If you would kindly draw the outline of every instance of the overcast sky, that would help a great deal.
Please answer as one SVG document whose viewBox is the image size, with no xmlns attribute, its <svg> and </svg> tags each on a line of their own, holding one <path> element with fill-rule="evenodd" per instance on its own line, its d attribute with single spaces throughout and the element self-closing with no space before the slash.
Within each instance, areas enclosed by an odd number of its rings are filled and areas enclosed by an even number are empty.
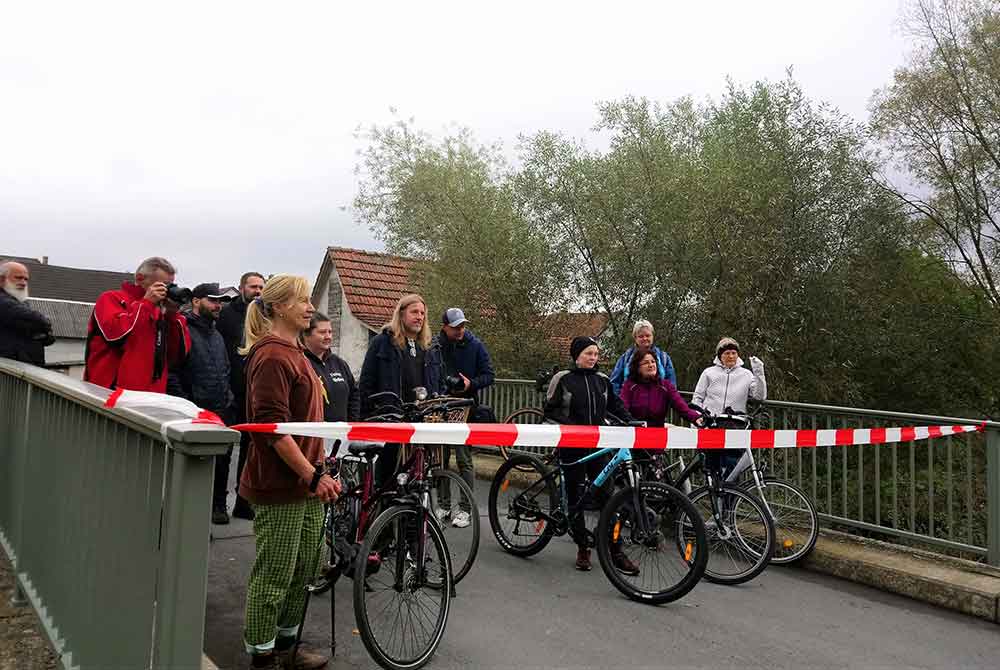
<svg viewBox="0 0 1000 670">
<path fill-rule="evenodd" d="M 145 255 L 164 255 L 176 263 L 182 284 L 212 281 L 235 284 L 241 271 L 294 272 L 315 279 L 326 245 L 380 249 L 370 232 L 346 210 L 356 192 L 357 127 L 392 122 L 391 107 L 438 135 L 453 123 L 468 126 L 483 140 L 501 139 L 510 147 L 518 135 L 548 128 L 585 139 L 596 119 L 595 102 L 632 94 L 665 101 L 685 95 L 718 98 L 728 76 L 741 83 L 782 78 L 790 65 L 809 97 L 829 102 L 863 122 L 869 97 L 903 63 L 906 45 L 897 24 L 901 5 L 895 0 L 610 3 L 564 2 L 253 3 L 238 2 L 105 3 L 95 2 L 10 2 L 0 12 L 0 254 L 50 258 L 51 264 L 130 271 Z"/>
</svg>

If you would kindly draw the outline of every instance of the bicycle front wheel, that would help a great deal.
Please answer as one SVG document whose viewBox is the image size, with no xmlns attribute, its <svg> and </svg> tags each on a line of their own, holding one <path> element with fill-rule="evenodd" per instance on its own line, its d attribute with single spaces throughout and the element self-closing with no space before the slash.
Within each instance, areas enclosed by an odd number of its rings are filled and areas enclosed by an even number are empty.
<svg viewBox="0 0 1000 670">
<path fill-rule="evenodd" d="M 450 554 L 453 571 L 453 581 L 457 584 L 469 573 L 478 553 L 480 538 L 480 517 L 478 505 L 473 492 L 465 480 L 455 473 L 444 469 L 436 469 L 430 473 L 432 508 L 439 519 Z"/>
<path fill-rule="evenodd" d="M 360 635 L 369 654 L 380 666 L 389 670 L 414 670 L 423 666 L 433 656 L 443 636 L 449 613 L 452 582 L 449 554 L 444 537 L 440 529 L 423 508 L 400 505 L 386 510 L 376 518 L 365 537 L 355 570 L 354 589 L 354 609 Z M 423 535 L 423 561 L 418 559 L 421 532 Z"/>
<path fill-rule="evenodd" d="M 761 573 L 767 566 L 773 552 L 775 533 L 773 524 L 766 510 L 756 498 L 739 488 L 726 485 L 721 488 L 717 497 L 710 487 L 703 487 L 693 492 L 690 497 L 704 523 L 709 547 L 708 563 L 705 572 L 705 578 L 716 583 L 733 585 L 749 581 Z"/>
<path fill-rule="evenodd" d="M 674 487 L 654 482 L 640 482 L 638 491 L 630 487 L 617 491 L 603 508 L 597 528 L 597 552 L 603 571 L 614 586 L 629 598 L 643 603 L 658 604 L 674 601 L 684 596 L 698 583 L 704 573 L 708 556 L 708 545 L 702 520 L 692 502 Z M 628 568 L 623 568 L 623 563 L 629 563 Z"/>
<path fill-rule="evenodd" d="M 789 565 L 803 560 L 813 549 L 817 540 L 819 528 L 818 515 L 814 505 L 800 488 L 786 481 L 770 477 L 765 477 L 759 490 L 752 478 L 743 485 L 744 490 L 761 497 L 769 512 L 774 525 L 776 535 L 774 553 L 771 559 L 772 564 Z"/>
</svg>

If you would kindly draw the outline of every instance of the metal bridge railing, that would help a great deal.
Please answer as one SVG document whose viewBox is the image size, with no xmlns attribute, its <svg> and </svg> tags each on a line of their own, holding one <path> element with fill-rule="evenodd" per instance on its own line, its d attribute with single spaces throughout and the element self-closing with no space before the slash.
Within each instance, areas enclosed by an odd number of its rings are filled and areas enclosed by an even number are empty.
<svg viewBox="0 0 1000 670">
<path fill-rule="evenodd" d="M 838 527 L 920 544 L 982 559 L 1000 566 L 1000 423 L 986 422 L 986 431 L 912 443 L 776 450 L 756 455 L 768 461 L 769 471 L 802 487 L 812 498 L 824 522 Z M 776 401 L 765 402 L 770 420 L 766 428 L 798 429 L 887 427 L 921 425 L 974 424 L 980 420 Z M 542 396 L 535 391 L 534 381 L 500 379 L 483 397 L 483 401 L 492 405 L 500 421 L 520 407 L 542 407 Z M 672 415 L 669 422 L 681 425 L 686 422 Z"/>
<path fill-rule="evenodd" d="M 110 391 L 47 370 L 0 359 L 0 542 L 14 565 L 18 597 L 32 602 L 65 668 L 200 668 L 203 645 L 213 459 L 238 440 L 238 434 L 225 428 L 174 422 L 181 417 L 170 411 L 141 413 L 120 409 L 109 411 L 102 406 Z"/>
</svg>

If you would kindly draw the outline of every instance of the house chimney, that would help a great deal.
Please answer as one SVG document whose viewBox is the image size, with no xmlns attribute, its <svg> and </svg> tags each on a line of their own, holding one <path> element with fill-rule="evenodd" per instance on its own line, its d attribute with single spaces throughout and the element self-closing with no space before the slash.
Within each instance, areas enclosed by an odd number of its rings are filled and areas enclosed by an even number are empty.
<svg viewBox="0 0 1000 670">
<path fill-rule="evenodd" d="M 42 256 L 41 260 L 41 264 L 43 265 L 47 265 L 48 263 L 48 256 Z"/>
</svg>

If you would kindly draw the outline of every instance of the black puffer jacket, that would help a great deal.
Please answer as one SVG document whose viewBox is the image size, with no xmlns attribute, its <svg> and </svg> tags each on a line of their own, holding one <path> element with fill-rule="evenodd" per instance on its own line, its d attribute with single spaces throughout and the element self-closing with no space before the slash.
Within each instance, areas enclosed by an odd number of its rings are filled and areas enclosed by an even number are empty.
<svg viewBox="0 0 1000 670">
<path fill-rule="evenodd" d="M 51 324 L 45 316 L 19 301 L 15 297 L 0 288 L 0 357 L 12 359 L 43 366 L 45 361 L 43 347 L 54 343 Z"/>
<path fill-rule="evenodd" d="M 589 369 L 574 367 L 557 373 L 552 379 L 548 388 L 544 410 L 546 419 L 558 423 L 576 425 L 606 425 L 607 421 L 606 417 L 610 414 L 625 422 L 633 420 L 619 396 L 613 393 L 611 383 L 608 377 L 594 368 Z"/>
<path fill-rule="evenodd" d="M 360 374 L 359 385 L 362 417 L 369 416 L 375 408 L 368 399 L 375 393 L 390 391 L 405 400 L 402 388 L 403 351 L 394 344 L 392 333 L 387 327 L 370 341 Z M 423 376 L 423 383 L 429 394 L 444 394 L 440 346 L 433 339 L 430 348 L 425 352 Z"/>
<path fill-rule="evenodd" d="M 246 313 L 248 305 L 241 296 L 223 307 L 217 323 L 218 332 L 222 335 L 228 355 L 230 370 L 230 388 L 236 399 L 238 407 L 243 408 L 246 393 L 245 374 L 244 376 L 245 359 L 236 351 L 244 344 L 244 328 Z"/>
<path fill-rule="evenodd" d="M 223 338 L 216 328 L 214 321 L 189 312 L 186 316 L 191 338 L 191 350 L 183 364 L 171 371 L 168 387 L 168 393 L 187 398 L 197 405 L 221 415 L 229 411 L 233 404 L 233 395 L 230 390 L 230 369 L 229 358 Z"/>
</svg>

